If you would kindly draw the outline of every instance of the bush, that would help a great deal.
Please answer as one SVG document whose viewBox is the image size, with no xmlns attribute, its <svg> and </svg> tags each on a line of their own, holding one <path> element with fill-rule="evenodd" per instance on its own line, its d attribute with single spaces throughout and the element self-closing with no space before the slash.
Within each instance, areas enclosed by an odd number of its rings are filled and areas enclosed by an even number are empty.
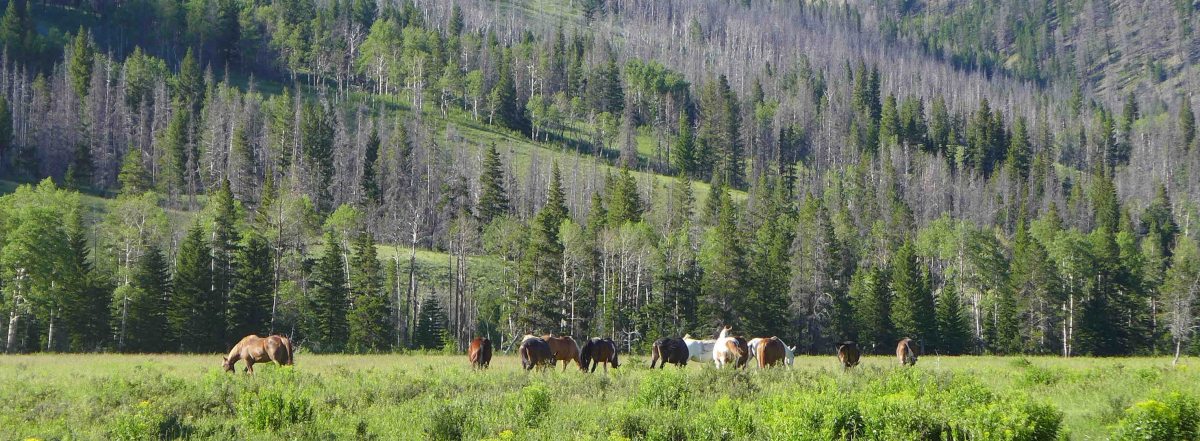
<svg viewBox="0 0 1200 441">
<path fill-rule="evenodd" d="M 523 417 L 527 425 L 531 426 L 536 426 L 546 412 L 550 411 L 551 395 L 549 388 L 543 383 L 538 382 L 530 385 L 523 388 L 521 392 L 520 407 Z"/>
<path fill-rule="evenodd" d="M 110 422 L 108 433 L 109 439 L 118 440 L 172 440 L 185 437 L 192 432 L 191 427 L 180 420 L 177 414 L 162 412 L 147 401 L 143 401 L 130 413 L 119 415 Z"/>
<path fill-rule="evenodd" d="M 1181 440 L 1197 438 L 1197 425 L 1200 418 L 1200 407 L 1195 399 L 1182 394 L 1173 394 L 1164 401 L 1150 400 L 1137 403 L 1126 411 L 1127 416 L 1116 424 L 1113 440 L 1158 440 L 1177 439 Z"/>
<path fill-rule="evenodd" d="M 257 430 L 275 430 L 293 424 L 311 421 L 313 412 L 311 403 L 309 398 L 291 393 L 285 393 L 275 390 L 266 390 L 256 394 L 252 393 L 243 394 L 242 398 L 237 405 L 237 413 L 243 424 Z"/>
<path fill-rule="evenodd" d="M 426 432 L 429 439 L 436 441 L 456 441 L 464 439 L 466 423 L 469 412 L 463 406 L 455 404 L 444 404 L 431 409 L 427 419 L 429 422 L 429 427 Z"/>
<path fill-rule="evenodd" d="M 684 405 L 689 394 L 686 373 L 678 370 L 651 371 L 639 386 L 635 398 L 636 402 L 645 406 L 662 407 L 672 409 L 679 409 Z"/>
</svg>

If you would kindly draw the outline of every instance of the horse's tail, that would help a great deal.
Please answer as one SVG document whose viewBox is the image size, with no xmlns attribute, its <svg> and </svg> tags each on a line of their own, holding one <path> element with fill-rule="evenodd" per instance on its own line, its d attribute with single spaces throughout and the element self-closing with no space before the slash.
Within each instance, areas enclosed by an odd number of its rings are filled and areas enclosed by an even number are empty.
<svg viewBox="0 0 1200 441">
<path fill-rule="evenodd" d="M 291 339 L 285 336 L 281 336 L 282 341 L 283 340 L 287 355 L 286 365 L 294 365 L 294 349 L 292 344 Z"/>
<path fill-rule="evenodd" d="M 527 370 L 530 369 L 529 364 L 530 360 L 528 347 L 525 345 L 523 343 L 518 352 L 519 358 L 522 364 L 522 367 Z"/>
</svg>

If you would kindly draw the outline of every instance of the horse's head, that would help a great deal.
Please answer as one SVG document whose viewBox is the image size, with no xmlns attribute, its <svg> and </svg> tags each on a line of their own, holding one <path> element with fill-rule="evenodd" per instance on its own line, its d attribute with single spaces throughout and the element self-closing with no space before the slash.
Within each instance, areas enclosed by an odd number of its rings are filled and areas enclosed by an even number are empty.
<svg viewBox="0 0 1200 441">
<path fill-rule="evenodd" d="M 785 364 L 789 367 L 793 366 L 794 362 L 794 354 L 796 346 L 785 346 L 786 350 L 785 357 Z"/>
<path fill-rule="evenodd" d="M 618 356 L 619 351 L 617 351 L 614 345 L 614 349 L 613 351 L 611 360 L 611 364 L 613 368 L 618 368 L 619 366 L 619 354 Z"/>
<path fill-rule="evenodd" d="M 226 371 L 230 372 L 234 371 L 234 367 L 232 363 L 230 363 L 230 361 L 228 357 L 223 357 L 223 359 L 222 368 Z"/>
</svg>

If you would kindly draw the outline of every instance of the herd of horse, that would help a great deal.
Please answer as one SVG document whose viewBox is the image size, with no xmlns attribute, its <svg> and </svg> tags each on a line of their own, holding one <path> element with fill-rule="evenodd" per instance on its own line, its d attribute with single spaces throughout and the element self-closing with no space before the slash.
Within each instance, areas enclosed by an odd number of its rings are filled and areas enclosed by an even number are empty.
<svg viewBox="0 0 1200 441">
<path fill-rule="evenodd" d="M 716 339 L 697 340 L 686 334 L 681 338 L 661 338 L 653 343 L 650 368 L 664 368 L 669 362 L 681 368 L 686 366 L 689 360 L 699 362 L 711 360 L 718 369 L 728 366 L 744 370 L 750 359 L 756 359 L 760 370 L 781 364 L 788 367 L 793 366 L 795 346 L 788 346 L 776 336 L 749 339 L 731 334 L 732 327 L 726 326 L 720 329 Z M 562 361 L 564 373 L 572 360 L 581 371 L 594 372 L 602 363 L 606 373 L 610 364 L 614 368 L 619 367 L 618 345 L 611 338 L 589 338 L 581 348 L 571 336 L 536 335 L 527 334 L 522 339 L 517 353 L 524 370 L 538 369 L 544 371 Z M 223 359 L 222 368 L 232 372 L 237 361 L 245 361 L 245 372 L 253 373 L 253 364 L 274 362 L 280 365 L 292 365 L 294 347 L 287 337 L 276 335 L 265 337 L 250 335 L 241 340 Z M 490 338 L 479 337 L 470 342 L 468 358 L 473 368 L 484 369 L 490 367 L 493 351 Z M 859 364 L 860 353 L 854 341 L 846 341 L 836 345 L 837 358 L 845 371 Z M 896 357 L 903 366 L 915 366 L 918 356 L 912 339 L 904 338 L 897 344 Z"/>
</svg>

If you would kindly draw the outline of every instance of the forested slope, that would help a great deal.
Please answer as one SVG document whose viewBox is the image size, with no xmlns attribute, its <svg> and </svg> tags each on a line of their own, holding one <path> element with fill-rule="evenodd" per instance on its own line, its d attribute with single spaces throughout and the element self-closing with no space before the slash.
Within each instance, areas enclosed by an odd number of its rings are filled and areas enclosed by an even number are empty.
<svg viewBox="0 0 1200 441">
<path fill-rule="evenodd" d="M 857 340 L 882 352 L 904 336 L 942 353 L 1152 354 L 1190 346 L 1200 268 L 1195 231 L 1200 160 L 1191 105 L 1198 52 L 1196 4 L 1081 1 L 926 2 L 654 1 L 455 1 L 287 0 L 266 4 L 236 0 L 135 0 L 70 4 L 8 2 L 0 30 L 6 49 L 0 63 L 0 169 L 5 179 L 40 184 L 17 189 L 0 203 L 0 275 L 8 350 L 214 351 L 250 332 L 286 332 L 316 351 L 455 346 L 482 332 L 504 340 L 529 332 L 634 338 L 636 347 L 661 336 L 706 335 L 722 324 L 752 335 L 779 335 L 805 352 L 828 352 L 833 341 Z M 85 204 L 76 191 L 109 199 Z"/>
</svg>

